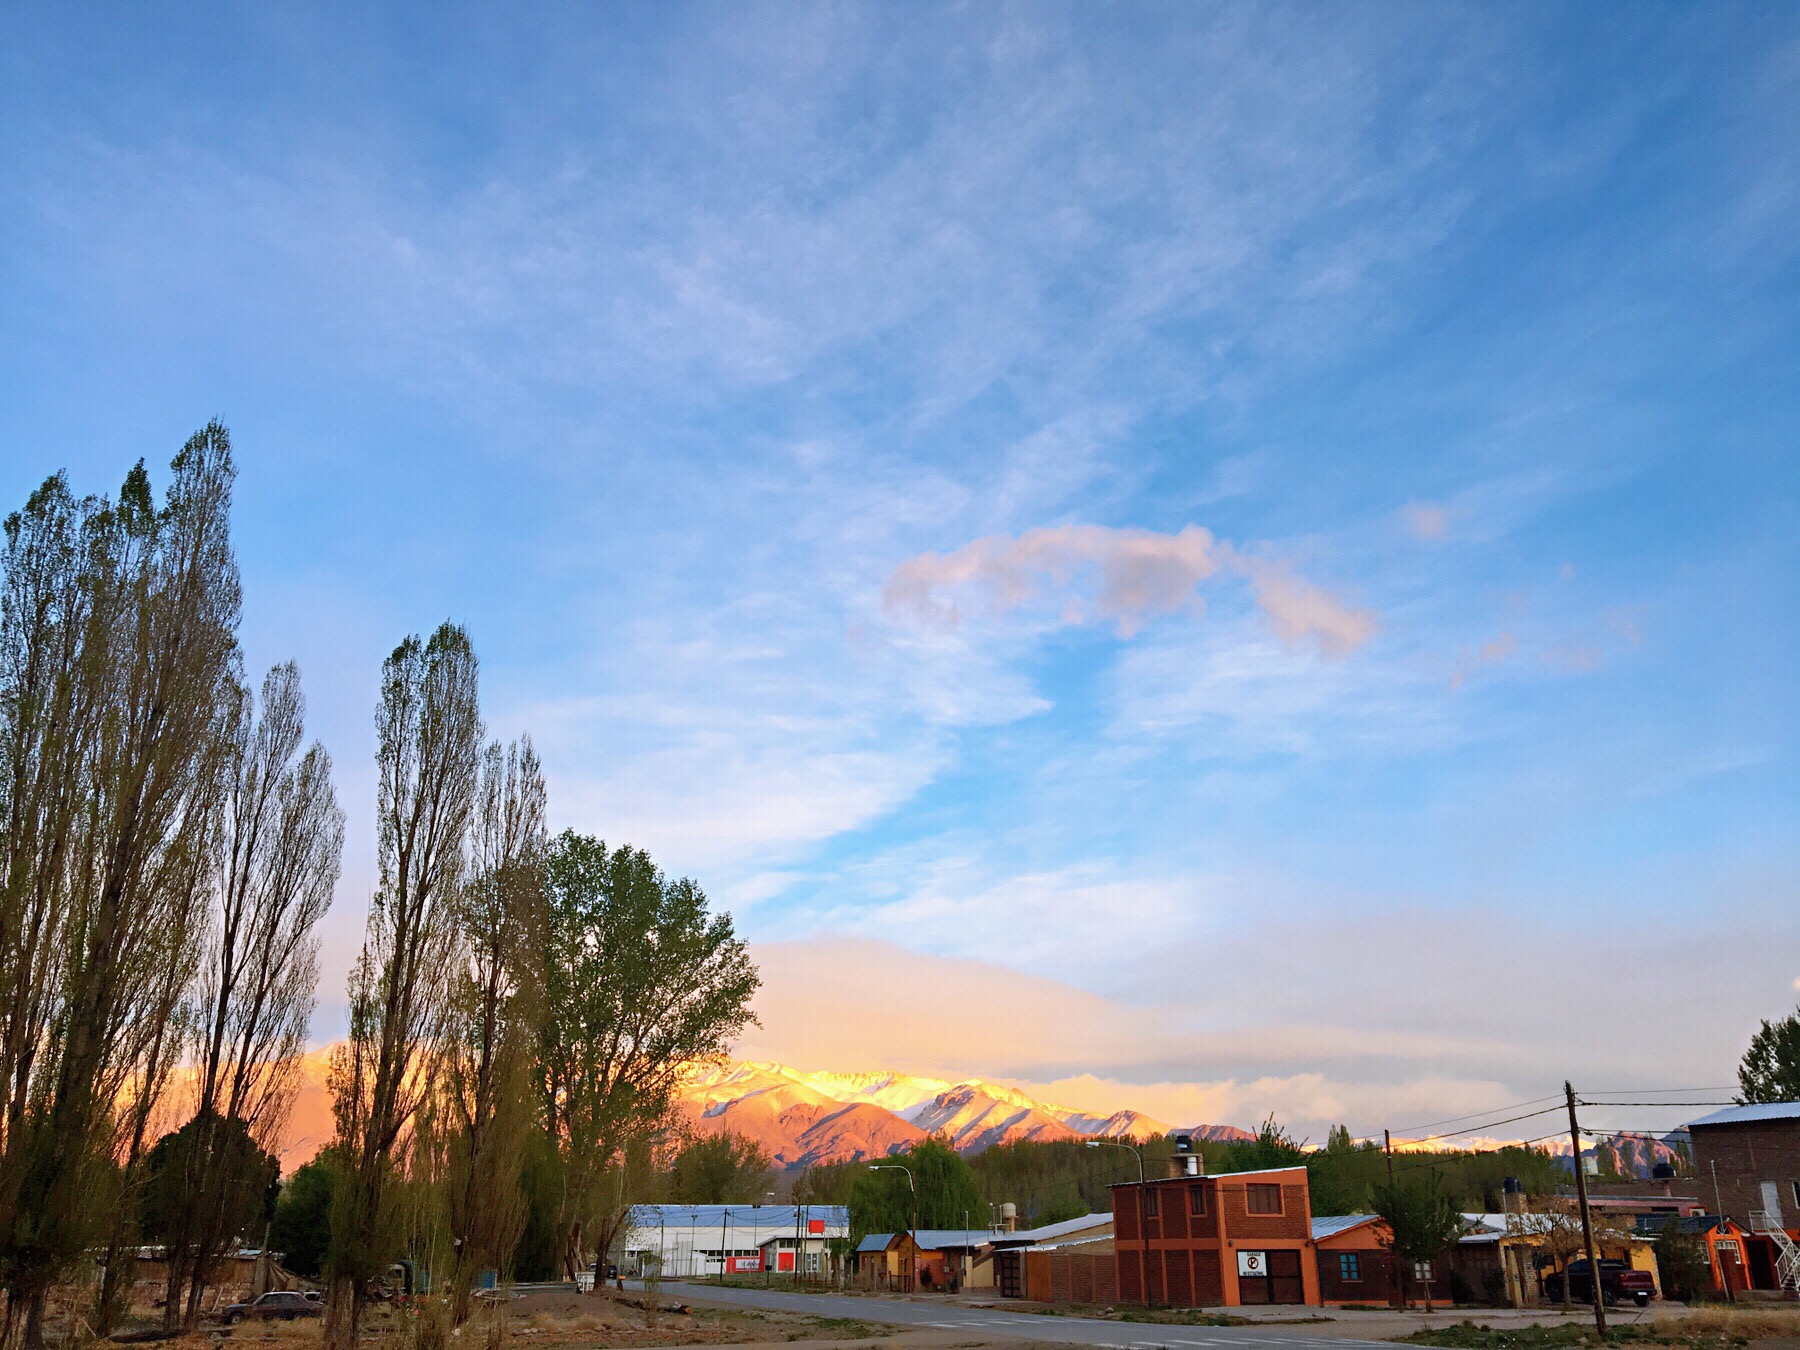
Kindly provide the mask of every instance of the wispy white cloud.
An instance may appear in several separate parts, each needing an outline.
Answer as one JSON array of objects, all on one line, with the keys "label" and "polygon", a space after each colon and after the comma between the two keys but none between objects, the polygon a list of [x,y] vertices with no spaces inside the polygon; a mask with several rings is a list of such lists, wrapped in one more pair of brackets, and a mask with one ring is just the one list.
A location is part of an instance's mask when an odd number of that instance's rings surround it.
[{"label": "wispy white cloud", "polygon": [[1343,656],[1361,645],[1377,630],[1375,616],[1294,575],[1289,567],[1240,552],[1192,523],[1172,535],[1143,529],[1077,525],[1038,527],[1016,537],[983,537],[947,554],[928,552],[905,560],[894,569],[882,592],[887,612],[923,623],[959,627],[972,604],[984,619],[1048,605],[1050,627],[1110,623],[1127,639],[1151,618],[1203,610],[1200,587],[1222,569],[1251,575],[1257,600],[1283,642],[1294,646],[1312,638],[1327,656]]},{"label": "wispy white cloud", "polygon": [[1449,532],[1450,516],[1449,509],[1439,503],[1414,501],[1402,508],[1402,517],[1408,530],[1414,538],[1423,542],[1435,542],[1444,539]]}]

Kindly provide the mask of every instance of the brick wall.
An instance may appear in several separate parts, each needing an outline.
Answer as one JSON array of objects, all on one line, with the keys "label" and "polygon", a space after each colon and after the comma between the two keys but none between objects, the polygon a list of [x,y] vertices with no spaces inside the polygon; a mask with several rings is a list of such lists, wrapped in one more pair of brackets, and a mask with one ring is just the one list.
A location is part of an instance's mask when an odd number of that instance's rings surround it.
[{"label": "brick wall", "polygon": [[1025,1297],[1036,1301],[1057,1303],[1107,1304],[1119,1302],[1116,1267],[1111,1253],[1093,1254],[1052,1250],[1040,1252],[1027,1251],[1024,1255]]},{"label": "brick wall", "polygon": [[1752,1213],[1765,1207],[1760,1184],[1769,1180],[1776,1184],[1784,1226],[1790,1229],[1800,1227],[1800,1197],[1796,1197],[1794,1183],[1800,1180],[1800,1119],[1794,1120],[1708,1126],[1693,1129],[1691,1135],[1699,1192],[1704,1201],[1712,1202],[1715,1171],[1719,1201],[1726,1215],[1741,1224],[1749,1225]]}]

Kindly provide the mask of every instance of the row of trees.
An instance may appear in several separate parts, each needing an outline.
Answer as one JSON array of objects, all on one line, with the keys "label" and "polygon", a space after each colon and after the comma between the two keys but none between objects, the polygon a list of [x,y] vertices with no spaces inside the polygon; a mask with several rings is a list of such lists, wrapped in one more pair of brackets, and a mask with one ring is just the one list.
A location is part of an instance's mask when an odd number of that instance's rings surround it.
[{"label": "row of trees", "polygon": [[168,1275],[171,1317],[197,1306],[199,1273],[236,1233],[235,1219],[256,1181],[243,1165],[280,1128],[317,981],[315,930],[337,881],[343,826],[324,749],[304,747],[304,702],[294,666],[276,666],[252,695],[236,641],[241,591],[228,528],[234,472],[227,431],[214,422],[183,446],[160,505],[140,462],[115,498],[75,496],[62,474],[49,478],[7,522],[0,606],[0,1173],[0,1280],[7,1292],[4,1335],[41,1345],[46,1291],[90,1250],[107,1255],[97,1320],[108,1327],[124,1290],[121,1259],[150,1142],[178,1066],[183,1070],[186,1117],[166,1218],[181,1239]]},{"label": "row of trees", "polygon": [[194,1325],[206,1276],[227,1244],[311,1197],[310,1236],[328,1281],[327,1343],[350,1347],[375,1284],[402,1254],[448,1273],[459,1321],[481,1270],[510,1271],[524,1242],[571,1274],[617,1231],[631,1172],[664,1133],[680,1066],[722,1052],[747,1021],[758,978],[744,946],[691,881],[667,879],[642,851],[571,833],[548,838],[545,778],[529,739],[490,743],[481,717],[478,660],[467,634],[453,623],[401,643],[384,663],[376,718],[378,878],[349,985],[349,1035],[332,1057],[335,1138],[270,1216],[276,1145],[289,1110],[318,982],[316,929],[338,880],[344,828],[324,748],[306,742],[299,671],[278,665],[251,695],[236,640],[241,595],[229,528],[234,467],[226,428],[213,422],[180,451],[160,506],[140,463],[115,498],[76,497],[58,474],[7,520],[0,622],[0,1277],[8,1298],[0,1342],[42,1345],[47,1292],[96,1250],[103,1255],[96,1325],[110,1328],[128,1291],[126,1249],[148,1231],[169,1247],[166,1325]]}]

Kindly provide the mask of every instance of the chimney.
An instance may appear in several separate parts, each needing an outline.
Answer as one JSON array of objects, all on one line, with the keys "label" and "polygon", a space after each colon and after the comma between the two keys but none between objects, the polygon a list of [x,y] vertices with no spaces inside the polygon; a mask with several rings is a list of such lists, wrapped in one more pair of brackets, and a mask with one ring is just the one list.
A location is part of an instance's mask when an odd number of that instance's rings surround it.
[{"label": "chimney", "polygon": [[1197,1177],[1204,1175],[1203,1159],[1195,1149],[1193,1137],[1187,1134],[1178,1134],[1174,1136],[1175,1151],[1169,1160],[1169,1174],[1170,1178]]},{"label": "chimney", "polygon": [[1526,1199],[1520,1179],[1506,1176],[1503,1180],[1503,1211],[1509,1214],[1524,1214]]},{"label": "chimney", "polygon": [[1000,1210],[1001,1220],[1001,1228],[1004,1233],[1014,1233],[1017,1228],[1017,1206],[1011,1202],[1002,1203]]}]

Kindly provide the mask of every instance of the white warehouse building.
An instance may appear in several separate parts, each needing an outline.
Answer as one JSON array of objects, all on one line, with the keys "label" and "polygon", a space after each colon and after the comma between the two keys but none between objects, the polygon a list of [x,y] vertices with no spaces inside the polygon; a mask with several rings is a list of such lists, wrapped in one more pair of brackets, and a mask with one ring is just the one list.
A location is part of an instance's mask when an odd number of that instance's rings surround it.
[{"label": "white warehouse building", "polygon": [[831,1242],[847,1238],[849,1227],[846,1207],[825,1205],[701,1205],[645,1204],[633,1207],[628,1228],[622,1239],[622,1270],[639,1277],[656,1265],[662,1278],[702,1278],[721,1274],[794,1273],[822,1278],[834,1273]]}]

